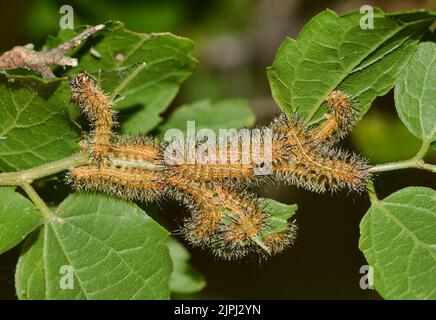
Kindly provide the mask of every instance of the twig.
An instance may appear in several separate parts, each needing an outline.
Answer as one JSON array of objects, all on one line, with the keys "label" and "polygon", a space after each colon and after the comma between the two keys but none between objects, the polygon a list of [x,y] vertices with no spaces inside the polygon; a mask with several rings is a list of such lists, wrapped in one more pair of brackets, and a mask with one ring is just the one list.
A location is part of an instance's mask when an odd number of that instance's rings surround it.
[{"label": "twig", "polygon": [[40,166],[25,170],[13,172],[0,173],[0,185],[17,185],[30,184],[35,180],[41,178],[66,170],[70,168],[78,166],[83,165],[89,162],[87,154],[83,152],[72,155],[73,156],[45,164]]},{"label": "twig", "polygon": [[402,161],[383,164],[377,165],[372,167],[368,169],[369,172],[374,173],[381,172],[390,171],[409,168],[415,168],[420,169],[427,170],[431,172],[436,173],[436,165],[428,164],[430,163],[425,163],[422,159],[427,152],[430,146],[430,141],[424,140],[420,149],[414,157],[408,160]]},{"label": "twig", "polygon": [[426,163],[422,160],[406,160],[408,161],[403,161],[378,165],[375,166],[369,169],[368,171],[373,173],[389,171],[397,170],[402,169],[413,168],[426,170],[431,172],[436,173],[436,165],[434,165]]},{"label": "twig", "polygon": [[51,65],[68,66],[74,67],[78,63],[76,58],[65,56],[65,53],[75,48],[84,40],[96,32],[103,29],[104,25],[100,24],[100,25],[87,27],[83,32],[73,38],[53,49],[47,52],[34,51],[34,46],[30,44],[23,46],[17,46],[0,56],[0,70],[10,70],[22,68],[28,69],[38,73],[45,78],[51,78],[55,77],[50,68]]}]

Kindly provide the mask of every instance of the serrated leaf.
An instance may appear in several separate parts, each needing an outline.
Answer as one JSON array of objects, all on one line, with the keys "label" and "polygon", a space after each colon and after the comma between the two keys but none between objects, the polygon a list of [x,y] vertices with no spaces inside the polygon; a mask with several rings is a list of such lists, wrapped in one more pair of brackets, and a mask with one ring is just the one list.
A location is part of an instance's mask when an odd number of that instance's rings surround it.
[{"label": "serrated leaf", "polygon": [[165,122],[158,127],[158,133],[163,134],[166,130],[175,128],[183,131],[187,131],[187,121],[195,121],[195,126],[196,130],[207,128],[218,132],[218,129],[226,129],[233,128],[238,129],[252,126],[255,121],[255,117],[248,104],[245,100],[236,98],[213,102],[207,100],[203,100],[181,106],[174,111]]},{"label": "serrated leaf", "polygon": [[361,116],[367,111],[372,101],[378,96],[384,94],[392,88],[396,76],[401,70],[415,49],[420,35],[426,32],[436,17],[431,13],[423,11],[400,14],[386,14],[378,9],[374,9],[374,29],[361,29],[359,22],[364,15],[357,11],[339,16],[329,10],[323,11],[306,24],[296,40],[288,38],[280,46],[273,64],[267,71],[273,96],[277,104],[287,113],[298,111],[307,121],[313,123],[319,121],[327,110],[325,102],[326,97],[335,89],[340,89],[354,98]]},{"label": "serrated leaf", "polygon": [[361,235],[359,246],[374,271],[374,287],[385,299],[436,299],[436,191],[423,187],[407,187],[392,194],[384,199],[373,203],[361,222],[360,229]]},{"label": "serrated leaf", "polygon": [[290,205],[284,204],[272,199],[260,198],[259,203],[269,214],[267,223],[269,227],[266,231],[262,236],[263,237],[267,236],[271,234],[281,232],[289,229],[288,221],[296,212],[298,208],[297,204]]},{"label": "serrated leaf", "polygon": [[417,137],[431,141],[436,140],[436,43],[430,42],[420,43],[420,45],[402,74],[397,78],[395,89],[395,96],[396,108],[400,118],[409,130]]},{"label": "serrated leaf", "polygon": [[[161,120],[160,114],[167,108],[177,93],[182,82],[189,76],[196,65],[196,61],[191,55],[194,45],[191,40],[173,35],[169,33],[148,34],[144,33],[137,33],[127,30],[121,22],[110,22],[97,36],[90,39],[84,44],[82,50],[76,50],[74,56],[79,57],[79,66],[68,71],[69,76],[80,70],[85,70],[90,73],[97,74],[101,82],[102,88],[110,94],[114,92],[119,98],[115,104],[115,108],[122,109],[136,107],[121,124],[123,130],[134,134],[147,132],[154,128]],[[58,36],[64,40],[63,32]],[[52,39],[51,43],[60,42]],[[93,52],[98,52],[98,58]],[[92,45],[93,51],[89,51]]]},{"label": "serrated leaf", "polygon": [[189,263],[190,255],[186,248],[174,238],[171,237],[166,240],[166,245],[168,246],[173,263],[173,271],[169,283],[171,293],[182,293],[186,294],[198,292],[204,288],[206,284],[204,277]]},{"label": "serrated leaf", "polygon": [[[48,299],[162,299],[169,298],[168,282],[171,272],[171,262],[168,250],[164,242],[169,233],[149,217],[137,206],[129,202],[101,195],[80,193],[71,195],[59,206],[49,223],[45,224],[36,239],[42,238],[43,245],[30,245],[22,254],[18,262],[16,282],[17,290],[20,298],[44,297]],[[43,257],[43,265],[45,289],[41,287],[42,281],[34,281],[31,270],[41,270],[41,257]],[[67,275],[61,271],[64,265],[71,270],[73,277],[73,288],[63,285]]]},{"label": "serrated leaf", "polygon": [[80,137],[70,122],[67,109],[70,102],[70,92],[68,82],[65,78],[49,80],[44,80],[31,76],[14,76],[4,73],[0,73],[0,171],[13,171],[25,169],[63,158],[70,155],[79,148],[75,141]]},{"label": "serrated leaf", "polygon": [[19,243],[33,230],[41,224],[43,219],[42,216],[32,202],[20,194],[14,191],[14,188],[10,187],[0,187],[0,254],[14,247]]}]

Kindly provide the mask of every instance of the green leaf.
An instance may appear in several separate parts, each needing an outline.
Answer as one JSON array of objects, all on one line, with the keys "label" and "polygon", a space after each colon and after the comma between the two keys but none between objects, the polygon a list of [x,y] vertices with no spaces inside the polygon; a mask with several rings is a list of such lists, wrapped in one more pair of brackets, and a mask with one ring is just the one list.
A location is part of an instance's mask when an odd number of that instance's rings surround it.
[{"label": "green leaf", "polygon": [[238,129],[252,126],[255,121],[255,117],[248,104],[244,99],[228,99],[216,102],[212,102],[208,100],[203,100],[199,101],[179,107],[171,114],[167,120],[158,127],[159,134],[163,134],[166,130],[174,128],[179,129],[183,131],[187,131],[187,121],[195,121],[195,128],[198,130],[204,128],[209,128],[216,131],[219,129],[228,129],[233,128]]},{"label": "green leaf", "polygon": [[79,148],[75,142],[79,137],[69,119],[67,108],[70,103],[70,91],[68,82],[65,78],[49,80],[42,80],[32,76],[14,76],[4,73],[0,73],[0,171],[13,171],[25,169],[63,158],[70,155]]},{"label": "green leaf", "polygon": [[[77,193],[69,196],[58,208],[51,219],[38,233],[33,244],[27,243],[18,262],[16,277],[16,285],[19,298],[24,299],[42,298],[53,299],[162,299],[169,298],[168,284],[171,272],[171,262],[168,250],[164,242],[169,233],[149,217],[137,206],[129,202],[101,195]],[[72,275],[73,287],[68,287],[67,275]],[[32,269],[44,274],[35,276]],[[62,268],[72,270],[70,274]],[[45,289],[41,286],[45,282]]]},{"label": "green leaf", "polygon": [[19,243],[33,230],[42,223],[42,216],[32,202],[20,194],[14,191],[14,187],[0,187],[0,254],[14,247]]},{"label": "green leaf", "polygon": [[402,74],[397,78],[395,89],[395,96],[396,108],[400,118],[409,130],[417,137],[431,141],[436,140],[436,43],[428,42],[420,44],[414,55]]},{"label": "green leaf", "polygon": [[436,191],[423,187],[408,187],[394,193],[382,200],[373,202],[371,207],[361,222],[360,228],[361,236],[359,246],[374,271],[374,285],[377,291],[386,299],[436,299],[436,204]]},{"label": "green leaf", "polygon": [[284,204],[274,200],[265,198],[260,198],[258,203],[268,211],[270,215],[268,219],[267,223],[269,227],[263,235],[262,233],[262,237],[265,237],[271,234],[281,232],[289,229],[288,221],[296,212],[298,208],[297,204],[290,205]]},{"label": "green leaf", "polygon": [[[121,124],[123,130],[134,134],[147,132],[154,128],[161,120],[160,114],[167,108],[177,93],[181,84],[191,73],[197,62],[191,55],[194,45],[191,40],[166,33],[153,34],[137,33],[127,30],[121,22],[109,22],[103,30],[97,36],[86,41],[82,50],[77,50],[75,54],[79,59],[79,65],[67,73],[71,75],[80,70],[85,70],[90,73],[96,74],[104,90],[119,97],[115,104],[118,109],[134,108],[129,115]],[[99,58],[89,50],[91,46],[100,56]],[[59,38],[65,38],[61,32]]]},{"label": "green leaf", "polygon": [[19,299],[24,300],[38,300],[47,299],[45,271],[44,267],[44,232],[38,230],[30,235],[26,240],[22,248],[20,257],[16,268],[15,279],[16,292]]},{"label": "green leaf", "polygon": [[324,101],[333,90],[338,89],[352,96],[358,106],[360,117],[366,112],[375,98],[386,93],[392,88],[396,76],[401,70],[415,50],[419,38],[428,28],[436,18],[433,14],[423,11],[400,14],[386,14],[378,9],[374,9],[374,29],[361,29],[359,22],[364,15],[357,11],[339,16],[329,10],[323,11],[306,24],[296,40],[287,38],[279,48],[272,66],[268,68],[267,72],[273,96],[278,106],[288,113],[296,111],[312,123],[319,121],[327,109]]},{"label": "green leaf", "polygon": [[189,264],[190,255],[186,248],[175,239],[171,237],[166,240],[166,245],[168,246],[173,263],[173,271],[169,283],[171,293],[179,293],[188,294],[197,292],[205,288],[206,282],[204,278],[194,267]]}]

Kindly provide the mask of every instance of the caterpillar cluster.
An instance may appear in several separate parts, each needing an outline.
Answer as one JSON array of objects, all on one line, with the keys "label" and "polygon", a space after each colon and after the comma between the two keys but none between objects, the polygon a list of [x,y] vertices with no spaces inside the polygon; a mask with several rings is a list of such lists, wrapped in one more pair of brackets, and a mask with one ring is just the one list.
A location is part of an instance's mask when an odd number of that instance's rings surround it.
[{"label": "caterpillar cluster", "polygon": [[[216,256],[226,259],[236,259],[255,253],[265,256],[280,253],[294,241],[297,228],[294,222],[288,222],[286,229],[279,232],[272,230],[272,216],[268,209],[262,206],[255,194],[248,190],[251,185],[260,183],[266,179],[284,182],[318,192],[343,189],[363,191],[370,176],[365,160],[356,155],[351,155],[335,147],[332,143],[342,137],[354,122],[356,112],[352,99],[340,91],[333,91],[327,99],[330,112],[322,124],[314,128],[308,127],[297,117],[278,116],[267,128],[272,131],[271,148],[271,174],[264,176],[255,175],[255,169],[263,165],[262,160],[249,162],[243,161],[245,149],[243,140],[236,145],[225,145],[227,153],[233,155],[233,161],[221,163],[191,163],[184,161],[168,164],[164,155],[167,145],[150,137],[119,137],[112,132],[115,122],[111,101],[90,76],[82,72],[71,80],[72,98],[93,125],[85,146],[91,158],[89,164],[70,169],[67,181],[77,189],[98,191],[129,199],[144,201],[159,201],[166,198],[172,198],[186,205],[191,213],[180,232],[192,245],[211,249]],[[197,142],[193,147],[201,149],[202,142]],[[262,151],[266,142],[262,141],[260,147]]]}]

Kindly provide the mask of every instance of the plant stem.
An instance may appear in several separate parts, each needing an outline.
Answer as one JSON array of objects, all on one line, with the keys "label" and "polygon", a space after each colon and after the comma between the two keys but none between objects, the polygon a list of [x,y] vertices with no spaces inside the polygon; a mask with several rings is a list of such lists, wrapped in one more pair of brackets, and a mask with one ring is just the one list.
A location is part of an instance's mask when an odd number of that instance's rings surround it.
[{"label": "plant stem", "polygon": [[14,172],[0,173],[0,185],[17,185],[30,184],[35,180],[41,178],[66,170],[70,168],[88,163],[88,156],[84,152],[80,152],[68,157],[63,159],[48,163],[44,164],[40,166],[25,170]]},{"label": "plant stem", "polygon": [[372,204],[373,203],[378,202],[378,198],[376,192],[374,184],[372,180],[369,180],[367,184],[367,187],[369,198]]},{"label": "plant stem", "polygon": [[428,164],[430,163],[425,163],[422,159],[427,152],[430,146],[430,140],[423,140],[422,146],[414,157],[408,160],[402,161],[383,164],[374,166],[368,169],[368,171],[374,173],[379,172],[390,171],[409,168],[414,168],[426,170],[436,173],[436,165]]},{"label": "plant stem", "polygon": [[50,220],[52,216],[52,212],[51,211],[46,204],[40,197],[35,190],[31,185],[27,183],[24,183],[20,185],[22,188],[24,190],[31,200],[42,214],[46,220]]},{"label": "plant stem", "polygon": [[429,140],[424,139],[422,143],[421,147],[417,153],[412,159],[417,160],[421,160],[425,156],[428,151],[430,147],[431,143]]}]

